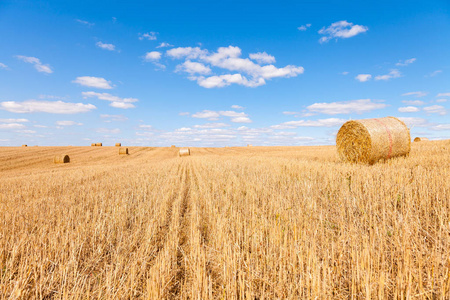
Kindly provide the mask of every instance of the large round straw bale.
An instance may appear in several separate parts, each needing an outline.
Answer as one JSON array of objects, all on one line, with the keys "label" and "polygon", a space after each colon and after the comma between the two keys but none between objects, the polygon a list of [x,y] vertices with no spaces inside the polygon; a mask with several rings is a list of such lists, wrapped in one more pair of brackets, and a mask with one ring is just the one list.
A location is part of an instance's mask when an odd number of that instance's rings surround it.
[{"label": "large round straw bale", "polygon": [[399,156],[405,156],[409,154],[411,141],[408,127],[401,121],[394,117],[385,117],[372,119],[352,120],[344,123],[337,134],[336,142],[338,153],[341,159],[345,161],[367,163],[372,164],[381,159],[387,159]]},{"label": "large round straw bale", "polygon": [[21,146],[23,147],[27,147],[27,145],[25,144],[23,145]]},{"label": "large round straw bale", "polygon": [[427,141],[429,141],[429,139],[425,137],[416,137],[414,140],[414,142]]},{"label": "large round straw bale", "polygon": [[96,143],[95,146],[102,146],[102,143]]},{"label": "large round straw bale", "polygon": [[189,156],[190,154],[190,149],[188,148],[182,148],[179,150],[179,154],[180,158],[182,156]]},{"label": "large round straw bale", "polygon": [[121,147],[121,143],[116,143],[115,146],[117,147]]},{"label": "large round straw bale", "polygon": [[54,163],[69,163],[70,161],[70,159],[68,155],[58,155],[54,157]]},{"label": "large round straw bale", "polygon": [[119,155],[128,155],[128,148],[119,148]]}]

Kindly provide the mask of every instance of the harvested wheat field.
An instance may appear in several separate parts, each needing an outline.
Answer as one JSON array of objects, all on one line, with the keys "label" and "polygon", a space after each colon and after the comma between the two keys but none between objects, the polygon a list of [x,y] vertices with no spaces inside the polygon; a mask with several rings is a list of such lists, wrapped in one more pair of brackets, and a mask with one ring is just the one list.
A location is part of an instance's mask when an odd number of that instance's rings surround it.
[{"label": "harvested wheat field", "polygon": [[[336,147],[259,147],[193,148],[192,155],[180,158],[178,148],[129,147],[131,156],[118,156],[116,147],[74,147],[0,148],[0,296],[13,299],[72,298],[128,299],[133,298],[158,299],[399,299],[450,299],[450,140],[411,144],[409,157],[398,157],[371,165],[346,163],[339,160]],[[53,156],[66,152],[70,157],[70,164],[53,164]]]}]

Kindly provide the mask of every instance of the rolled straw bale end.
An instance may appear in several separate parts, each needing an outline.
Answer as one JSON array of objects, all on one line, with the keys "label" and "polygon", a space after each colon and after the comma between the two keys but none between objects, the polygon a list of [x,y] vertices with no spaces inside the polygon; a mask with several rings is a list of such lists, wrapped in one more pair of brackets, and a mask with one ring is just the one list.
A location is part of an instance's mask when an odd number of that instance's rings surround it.
[{"label": "rolled straw bale end", "polygon": [[126,155],[130,154],[128,152],[128,148],[120,148],[119,151],[119,155]]},{"label": "rolled straw bale end", "polygon": [[100,146],[101,148],[102,144],[103,143],[96,143],[95,146]]},{"label": "rolled straw bale end", "polygon": [[121,143],[116,143],[115,146],[117,147],[121,147]]},{"label": "rolled straw bale end", "polygon": [[179,155],[180,157],[185,156],[189,156],[190,154],[190,149],[188,148],[181,148],[179,151]]},{"label": "rolled straw bale end", "polygon": [[23,147],[27,147],[27,145],[25,144],[23,145],[21,146]]},{"label": "rolled straw bale end", "polygon": [[54,157],[54,163],[69,163],[70,161],[70,159],[68,155],[58,155]]},{"label": "rolled straw bale end", "polygon": [[429,141],[429,139],[425,137],[416,137],[414,140],[414,142]]},{"label": "rolled straw bale end", "polygon": [[96,144],[94,143],[92,143],[91,146],[96,146]]},{"label": "rolled straw bale end", "polygon": [[343,124],[338,133],[336,139],[336,144],[339,156],[343,161],[372,164],[382,159],[389,159],[393,157],[404,156],[408,155],[410,151],[410,146],[411,142],[409,128],[401,121],[394,117],[385,117],[385,118],[353,120],[347,122]]}]

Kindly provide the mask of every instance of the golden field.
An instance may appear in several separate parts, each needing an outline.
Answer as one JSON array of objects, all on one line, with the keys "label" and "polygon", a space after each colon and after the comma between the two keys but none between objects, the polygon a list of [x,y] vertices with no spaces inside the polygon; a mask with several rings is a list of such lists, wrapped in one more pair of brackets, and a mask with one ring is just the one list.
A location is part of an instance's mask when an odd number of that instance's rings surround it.
[{"label": "golden field", "polygon": [[[450,140],[413,143],[410,156],[369,165],[350,164],[339,161],[335,147],[267,147],[191,148],[191,157],[178,157],[178,148],[129,147],[129,156],[119,156],[116,147],[0,147],[0,299],[84,299],[88,298],[107,299],[364,299],[450,299]],[[68,153],[71,163],[54,165],[53,156]]]}]

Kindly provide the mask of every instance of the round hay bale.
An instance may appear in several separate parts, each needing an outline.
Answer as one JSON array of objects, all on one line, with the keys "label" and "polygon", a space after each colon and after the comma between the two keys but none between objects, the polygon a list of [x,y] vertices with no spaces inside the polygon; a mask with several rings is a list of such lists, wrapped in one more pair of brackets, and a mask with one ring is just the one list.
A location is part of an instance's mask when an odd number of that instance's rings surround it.
[{"label": "round hay bale", "polygon": [[171,145],[171,148],[176,148],[176,146],[175,145]]},{"label": "round hay bale", "polygon": [[100,146],[101,148],[102,144],[103,143],[96,143],[95,146]]},{"label": "round hay bale", "polygon": [[252,147],[252,144],[247,144],[247,147]]},{"label": "round hay bale", "polygon": [[116,143],[115,146],[117,147],[121,147],[121,143]]},{"label": "round hay bale", "polygon": [[69,163],[70,161],[70,159],[68,155],[58,155],[54,157],[54,163]]},{"label": "round hay bale", "polygon": [[23,147],[27,147],[27,145],[25,144],[23,145],[21,146]]},{"label": "round hay bale", "polygon": [[425,137],[416,137],[414,140],[414,142],[429,141],[429,139]]},{"label": "round hay bale", "polygon": [[410,151],[411,143],[410,133],[408,127],[401,121],[394,117],[387,117],[383,118],[355,120],[344,123],[337,134],[336,143],[339,156],[342,160],[351,162],[372,164],[381,159],[389,159],[393,157],[404,156],[408,155]]},{"label": "round hay bale", "polygon": [[180,157],[185,156],[189,156],[190,154],[190,149],[188,148],[181,148],[179,151],[179,155]]},{"label": "round hay bale", "polygon": [[128,148],[119,148],[119,155],[126,155],[130,154],[128,152]]}]

